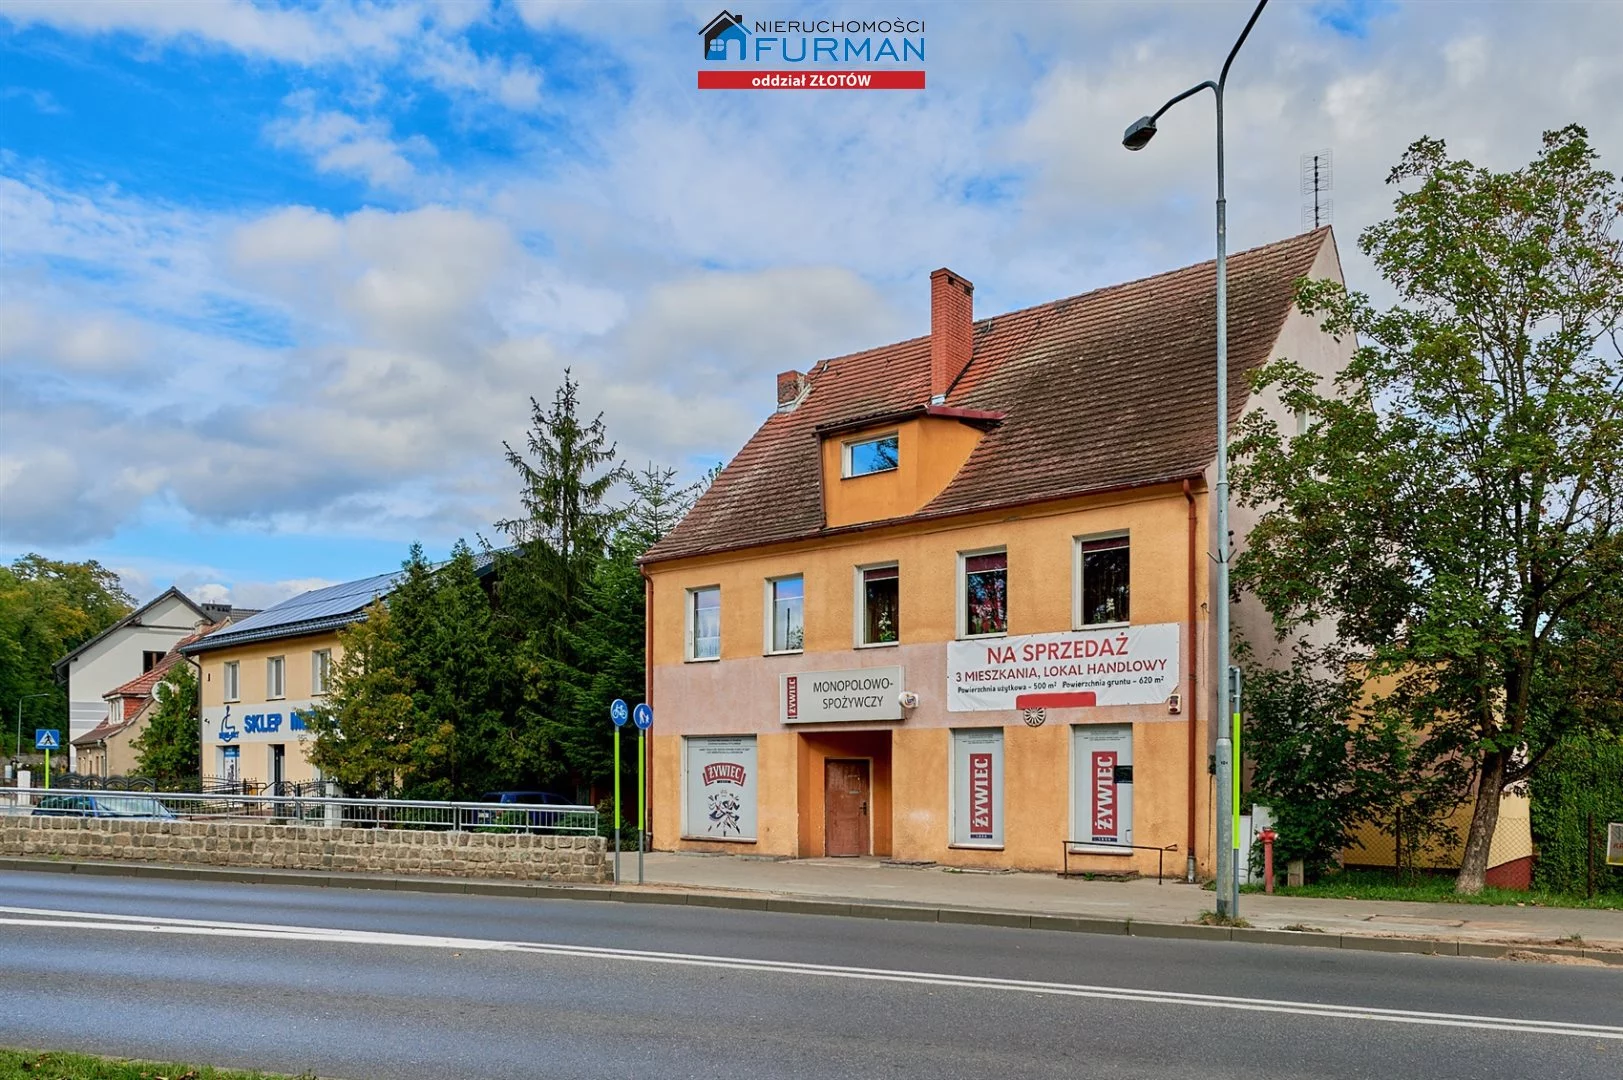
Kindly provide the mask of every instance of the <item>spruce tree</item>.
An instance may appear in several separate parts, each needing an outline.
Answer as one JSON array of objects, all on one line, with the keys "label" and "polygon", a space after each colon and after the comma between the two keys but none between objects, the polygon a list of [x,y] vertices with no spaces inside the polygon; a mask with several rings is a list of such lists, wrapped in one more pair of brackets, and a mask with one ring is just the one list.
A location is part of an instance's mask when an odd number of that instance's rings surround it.
[{"label": "spruce tree", "polygon": [[498,556],[500,631],[512,649],[514,671],[519,681],[509,749],[519,775],[548,785],[582,788],[606,775],[608,733],[600,719],[584,715],[592,696],[580,630],[591,614],[589,592],[621,513],[607,501],[614,485],[624,477],[600,414],[587,422],[580,414],[579,385],[567,371],[548,409],[532,398],[532,419],[523,453],[504,443],[508,462],[519,475],[523,517],[497,522],[512,546]]}]

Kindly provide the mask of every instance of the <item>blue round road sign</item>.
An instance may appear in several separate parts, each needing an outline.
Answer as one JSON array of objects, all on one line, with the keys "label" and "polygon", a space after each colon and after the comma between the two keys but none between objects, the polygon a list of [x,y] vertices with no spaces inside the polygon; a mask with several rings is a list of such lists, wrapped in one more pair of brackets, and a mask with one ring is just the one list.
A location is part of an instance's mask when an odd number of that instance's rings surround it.
[{"label": "blue round road sign", "polygon": [[629,718],[630,712],[628,705],[623,699],[615,699],[611,704],[610,712],[613,723],[618,727],[624,726]]},{"label": "blue round road sign", "polygon": [[639,703],[632,714],[637,728],[645,730],[651,727],[653,720],[653,709],[645,703]]}]

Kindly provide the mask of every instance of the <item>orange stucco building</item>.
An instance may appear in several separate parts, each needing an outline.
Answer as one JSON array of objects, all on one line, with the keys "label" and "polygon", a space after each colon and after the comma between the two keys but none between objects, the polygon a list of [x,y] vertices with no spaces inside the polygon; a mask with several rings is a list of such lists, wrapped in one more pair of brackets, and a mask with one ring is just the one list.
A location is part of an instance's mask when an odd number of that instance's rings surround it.
[{"label": "orange stucco building", "polygon": [[[946,269],[933,273],[931,334],[779,376],[778,407],[685,517],[643,560],[649,591],[649,697],[657,713],[649,749],[655,848],[802,857],[865,855],[975,867],[1155,872],[1162,849],[1169,872],[1212,871],[1210,553],[1216,549],[1208,496],[1215,463],[1213,266],[1209,263],[977,322],[969,282]],[[1281,355],[1328,376],[1348,360],[1352,343],[1336,342],[1290,305],[1292,283],[1301,276],[1340,278],[1333,239],[1325,229],[1229,258],[1232,415],[1260,406],[1293,431],[1279,403],[1245,394],[1247,372]],[[1259,604],[1234,609],[1239,631],[1266,632]],[[1236,541],[1242,544],[1252,517],[1235,512]]]}]

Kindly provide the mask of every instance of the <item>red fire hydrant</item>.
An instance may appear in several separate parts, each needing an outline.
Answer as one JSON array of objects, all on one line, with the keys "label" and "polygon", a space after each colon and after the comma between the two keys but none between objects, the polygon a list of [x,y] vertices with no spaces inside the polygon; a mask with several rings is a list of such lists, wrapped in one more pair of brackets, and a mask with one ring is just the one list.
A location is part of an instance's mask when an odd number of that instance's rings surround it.
[{"label": "red fire hydrant", "polygon": [[1266,828],[1260,831],[1259,836],[1264,846],[1264,861],[1265,893],[1272,894],[1274,890],[1273,849],[1273,844],[1278,835],[1272,828]]}]

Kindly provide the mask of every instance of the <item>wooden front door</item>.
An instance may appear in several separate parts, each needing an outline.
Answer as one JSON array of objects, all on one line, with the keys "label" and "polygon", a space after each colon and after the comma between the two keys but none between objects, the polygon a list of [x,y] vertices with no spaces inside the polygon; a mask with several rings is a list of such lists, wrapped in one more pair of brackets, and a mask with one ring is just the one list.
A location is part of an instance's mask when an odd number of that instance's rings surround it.
[{"label": "wooden front door", "polygon": [[825,762],[825,848],[827,856],[862,856],[870,853],[869,807],[870,803],[870,763],[865,760],[831,760]]}]

